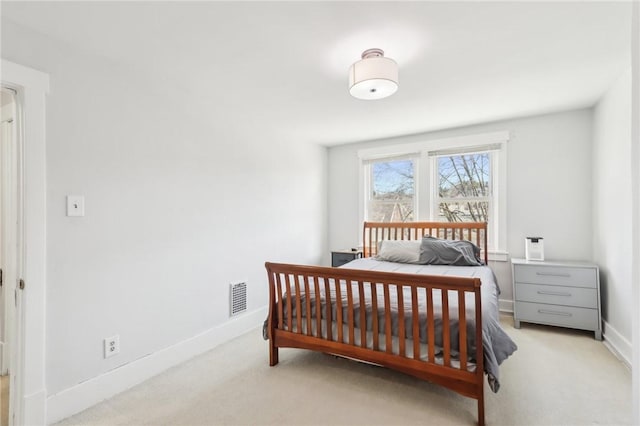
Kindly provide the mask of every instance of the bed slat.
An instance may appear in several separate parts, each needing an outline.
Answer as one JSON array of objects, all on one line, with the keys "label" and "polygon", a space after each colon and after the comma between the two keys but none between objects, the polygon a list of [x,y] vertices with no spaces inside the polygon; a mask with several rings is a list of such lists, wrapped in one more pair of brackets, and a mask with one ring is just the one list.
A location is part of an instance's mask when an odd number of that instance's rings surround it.
[{"label": "bed slat", "polygon": [[398,329],[399,351],[400,356],[406,357],[406,343],[405,320],[405,315],[403,295],[403,288],[401,284],[396,284],[397,293],[398,313]]},{"label": "bed slat", "polygon": [[413,343],[413,349],[414,359],[419,360],[420,358],[420,338],[419,315],[418,299],[417,292],[417,288],[411,286],[411,306],[412,318],[413,322],[412,325],[413,337],[412,335]]},{"label": "bed slat", "polygon": [[311,296],[309,282],[309,277],[306,275],[304,275],[304,286],[305,290],[306,308],[306,335],[312,335],[312,322]]},{"label": "bed slat", "polygon": [[466,371],[467,367],[467,339],[466,335],[467,333],[466,315],[465,292],[458,292],[458,304],[459,310],[458,314],[459,320],[459,341],[460,355],[459,357],[460,361],[460,368]]},{"label": "bed slat", "polygon": [[287,327],[289,331],[292,331],[292,322],[293,320],[291,312],[292,303],[291,294],[292,290],[291,287],[290,278],[290,274],[286,273],[284,277],[285,279],[286,292],[287,306],[289,309],[289,313],[287,316]]},{"label": "bed slat", "polygon": [[390,298],[389,287],[388,283],[383,283],[384,302],[385,318],[385,348],[387,353],[392,353],[392,331],[391,324],[392,320],[391,317]]},{"label": "bed slat", "polygon": [[445,366],[450,367],[451,365],[450,331],[449,310],[449,305],[448,290],[441,290],[442,310],[442,317],[443,337],[443,341],[442,345],[443,349],[443,358]]},{"label": "bed slat", "polygon": [[[342,298],[340,280],[336,278],[332,278],[337,285],[334,286],[336,294],[335,301],[336,299],[336,311],[337,333],[337,341],[341,343],[345,342],[344,341],[343,334],[343,315]],[[327,278],[330,282],[331,278]]]},{"label": "bed slat", "polygon": [[346,284],[348,309],[348,337],[350,345],[354,345],[355,340],[354,335],[355,330],[354,329],[355,325],[354,324],[355,320],[354,319],[354,304],[352,291],[352,287],[351,283],[347,282]]},{"label": "bed slat", "polygon": [[358,301],[360,312],[361,347],[365,348],[367,347],[366,336],[367,327],[366,318],[366,305],[365,296],[364,285],[362,281],[358,281],[358,291],[359,289],[358,297],[359,297]]},{"label": "bed slat", "polygon": [[428,347],[428,361],[434,363],[435,361],[435,328],[433,308],[433,289],[425,289],[426,296],[427,302],[427,325]]},{"label": "bed slat", "polygon": [[282,304],[283,298],[281,278],[281,274],[276,274],[277,287],[277,291],[278,311],[278,328],[283,328],[284,321],[283,306],[283,302]]},{"label": "bed slat", "polygon": [[298,275],[294,275],[295,297],[296,315],[296,321],[297,333],[303,334],[302,327],[302,310],[301,301],[300,288],[299,281],[302,277]]},{"label": "bed slat", "polygon": [[332,314],[332,305],[330,302],[330,294],[331,296],[330,288],[330,284],[328,279],[324,276],[323,278],[325,286],[325,297],[328,301],[326,304],[326,316],[325,320],[326,330],[326,335],[328,340],[333,340],[332,333],[332,323],[333,319]]},{"label": "bed slat", "polygon": [[379,321],[377,289],[377,283],[371,281],[370,286],[371,292],[372,314],[372,322],[373,344],[373,351],[379,351]]},{"label": "bed slat", "polygon": [[319,285],[320,278],[317,275],[313,277],[315,294],[316,303],[315,308],[316,306],[316,336],[321,338],[322,334],[322,318],[321,320],[322,315],[321,308],[320,283]]}]

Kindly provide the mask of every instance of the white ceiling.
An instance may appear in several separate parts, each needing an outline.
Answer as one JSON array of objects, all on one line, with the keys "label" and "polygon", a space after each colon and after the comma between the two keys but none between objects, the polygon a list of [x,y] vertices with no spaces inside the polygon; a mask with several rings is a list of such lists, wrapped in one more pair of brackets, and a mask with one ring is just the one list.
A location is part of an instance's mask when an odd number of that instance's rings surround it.
[{"label": "white ceiling", "polygon": [[[2,17],[92,54],[101,56],[144,75],[150,82],[172,88],[166,92],[183,94],[192,107],[213,118],[222,119],[237,126],[260,126],[277,137],[329,145],[422,132],[502,119],[589,106],[593,105],[630,61],[630,2],[273,2],[2,2]],[[362,101],[350,97],[347,88],[349,66],[360,57],[362,50],[379,47],[400,66],[400,89],[393,97],[376,101]]]}]

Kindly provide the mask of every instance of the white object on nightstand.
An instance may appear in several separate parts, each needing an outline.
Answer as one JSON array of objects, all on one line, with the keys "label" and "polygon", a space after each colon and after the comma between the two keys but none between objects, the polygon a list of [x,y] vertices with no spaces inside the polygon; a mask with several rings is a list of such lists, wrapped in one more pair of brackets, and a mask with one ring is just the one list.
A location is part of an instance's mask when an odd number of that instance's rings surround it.
[{"label": "white object on nightstand", "polygon": [[526,260],[544,261],[544,241],[542,237],[525,237],[525,256]]},{"label": "white object on nightstand", "polygon": [[599,275],[599,269],[597,265],[585,262],[530,261],[523,259],[512,259],[514,306],[514,322],[515,328],[520,328],[520,322],[528,322],[594,331],[596,340],[602,340],[601,311]]}]

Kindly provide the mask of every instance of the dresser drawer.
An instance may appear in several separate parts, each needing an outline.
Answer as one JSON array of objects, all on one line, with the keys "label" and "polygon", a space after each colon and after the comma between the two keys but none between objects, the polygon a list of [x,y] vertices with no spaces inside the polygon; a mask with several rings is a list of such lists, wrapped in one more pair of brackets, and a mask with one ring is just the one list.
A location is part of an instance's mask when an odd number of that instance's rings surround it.
[{"label": "dresser drawer", "polygon": [[588,308],[597,309],[597,292],[595,288],[588,288],[548,285],[532,284],[516,283],[515,288],[515,297],[517,301],[533,302],[557,305],[563,305]]},{"label": "dresser drawer", "polygon": [[517,283],[526,283],[556,285],[575,287],[586,287],[595,289],[597,286],[596,269],[592,268],[561,267],[553,266],[547,266],[517,265],[514,269],[514,281]]},{"label": "dresser drawer", "polygon": [[536,303],[522,302],[516,302],[517,318],[522,321],[561,326],[581,329],[594,330],[600,329],[598,323],[599,319],[598,310],[565,306],[548,305]]}]

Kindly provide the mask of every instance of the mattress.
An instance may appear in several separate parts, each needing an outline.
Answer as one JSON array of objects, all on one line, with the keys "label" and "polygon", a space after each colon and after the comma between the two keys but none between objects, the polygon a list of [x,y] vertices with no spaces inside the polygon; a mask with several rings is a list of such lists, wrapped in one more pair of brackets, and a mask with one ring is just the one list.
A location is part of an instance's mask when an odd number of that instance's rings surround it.
[{"label": "mattress", "polygon": [[[490,268],[485,266],[463,266],[419,265],[380,261],[373,258],[362,258],[345,264],[341,268],[375,271],[477,278],[481,279],[482,316],[484,361],[484,367],[490,388],[495,392],[499,391],[500,383],[499,365],[518,348],[499,323],[498,298],[500,291],[494,275]],[[360,300],[357,283],[342,282],[340,295],[343,312],[343,332],[346,337],[348,328],[347,301],[347,285],[351,286],[351,293],[355,312],[353,316],[355,332],[355,345],[361,346],[361,330],[364,325],[366,332],[366,347],[373,348],[373,316],[370,289],[366,284],[363,301]],[[314,292],[315,285],[311,281],[307,295],[301,287],[300,304],[302,318],[307,315],[307,298],[310,298],[311,314],[312,318],[316,318],[316,307],[320,304],[322,319],[326,319],[326,306],[327,300],[331,301],[332,330],[332,339],[337,341],[337,296],[333,290],[328,298],[322,284],[318,296]],[[453,367],[459,367],[458,297],[451,291],[448,298],[449,304],[450,344],[451,363]],[[468,361],[467,368],[471,370],[475,369],[475,306],[473,293],[467,293],[465,303],[466,310]],[[434,290],[433,295],[435,332],[434,332],[436,363],[442,364],[443,342],[442,332],[441,295],[439,290]],[[427,354],[426,299],[425,289],[418,292],[421,358],[425,359]],[[401,317],[398,313],[397,292],[391,290],[390,295],[392,342],[392,353],[399,353],[398,323]],[[386,351],[384,334],[386,326],[385,321],[383,292],[381,288],[377,291],[378,307],[377,312],[380,335],[378,351]],[[413,356],[413,323],[410,311],[404,315],[407,358]],[[283,314],[286,320],[291,312],[292,318],[297,316],[295,303],[289,313],[286,296],[283,300]],[[406,287],[403,296],[405,309],[411,309],[411,291]],[[317,336],[316,321],[312,321],[310,334]],[[365,309],[365,324],[361,324],[361,308]],[[321,333],[323,338],[327,338],[327,330],[323,326]],[[303,322],[301,332],[306,333],[307,323]],[[293,321],[293,332],[299,332],[294,321]],[[285,327],[288,321],[284,321]]]}]

